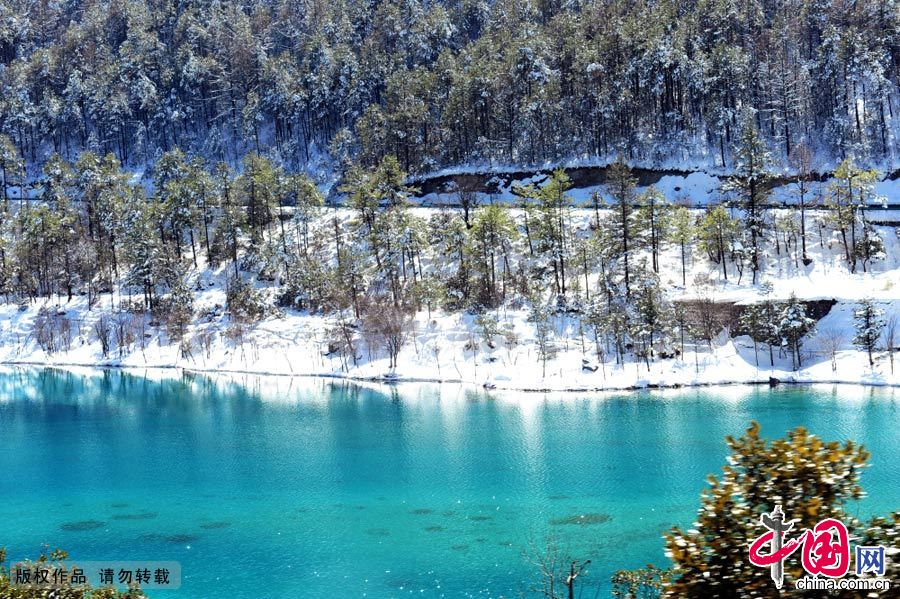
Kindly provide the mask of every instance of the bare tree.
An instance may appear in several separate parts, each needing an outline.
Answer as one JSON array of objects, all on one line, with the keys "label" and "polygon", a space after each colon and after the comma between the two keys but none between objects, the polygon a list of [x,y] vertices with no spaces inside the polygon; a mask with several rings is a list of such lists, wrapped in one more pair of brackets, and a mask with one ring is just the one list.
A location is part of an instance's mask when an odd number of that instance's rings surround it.
[{"label": "bare tree", "polygon": [[328,354],[339,353],[342,363],[343,370],[348,371],[347,356],[349,355],[353,362],[353,366],[357,366],[358,356],[356,352],[356,339],[357,327],[355,323],[347,319],[343,311],[338,314],[334,325],[329,332],[330,342],[329,340]]},{"label": "bare tree", "polygon": [[397,357],[413,330],[413,318],[404,305],[396,306],[388,296],[378,296],[367,300],[362,311],[363,328],[367,333],[367,337],[375,344],[385,349],[389,356],[389,367],[394,370],[397,366]]},{"label": "bare tree", "polygon": [[893,356],[895,345],[898,326],[898,318],[897,314],[891,314],[887,319],[883,335],[890,363],[891,373],[894,374],[894,360]]},{"label": "bare tree", "polygon": [[847,340],[847,336],[845,332],[836,328],[829,328],[821,331],[816,337],[820,350],[830,358],[831,362],[832,371],[836,373],[837,369],[836,353],[843,347]]},{"label": "bare tree", "polygon": [[542,549],[537,549],[532,542],[526,557],[537,567],[540,577],[540,584],[531,591],[541,594],[548,599],[574,599],[576,582],[579,577],[587,574],[587,567],[592,560],[576,560],[564,554],[553,539],[547,541]]},{"label": "bare tree", "polygon": [[100,316],[94,324],[94,331],[101,346],[103,357],[108,357],[111,346],[111,342],[112,326],[108,317],[104,316]]}]

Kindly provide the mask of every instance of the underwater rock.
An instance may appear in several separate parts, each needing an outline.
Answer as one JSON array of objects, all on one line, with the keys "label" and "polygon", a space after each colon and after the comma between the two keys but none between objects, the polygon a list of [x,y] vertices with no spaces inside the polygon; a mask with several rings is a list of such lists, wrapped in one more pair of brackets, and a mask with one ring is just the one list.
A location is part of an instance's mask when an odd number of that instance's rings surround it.
[{"label": "underwater rock", "polygon": [[94,530],[105,526],[105,522],[94,520],[85,520],[83,521],[78,521],[63,523],[60,527],[61,530],[69,532],[76,532]]},{"label": "underwater rock", "polygon": [[195,541],[199,539],[200,537],[196,535],[186,534],[178,534],[162,537],[167,542],[173,544],[179,544],[190,543]]},{"label": "underwater rock", "polygon": [[115,520],[131,521],[136,520],[145,520],[154,519],[157,517],[157,513],[147,512],[141,512],[143,513],[123,514],[116,514],[110,517]]},{"label": "underwater rock", "polygon": [[599,513],[588,513],[549,520],[551,525],[584,525],[601,524],[609,521],[612,517],[607,514]]},{"label": "underwater rock", "polygon": [[365,533],[372,536],[381,537],[386,537],[390,535],[390,530],[383,528],[373,528],[371,529],[366,529]]}]

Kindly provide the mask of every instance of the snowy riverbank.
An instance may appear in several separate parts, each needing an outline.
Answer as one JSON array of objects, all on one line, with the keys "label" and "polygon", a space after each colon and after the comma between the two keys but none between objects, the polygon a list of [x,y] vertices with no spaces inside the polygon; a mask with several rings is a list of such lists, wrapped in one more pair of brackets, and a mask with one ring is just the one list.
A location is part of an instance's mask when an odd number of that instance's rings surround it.
[{"label": "snowy riverbank", "polygon": [[[355,352],[335,351],[337,319],[334,315],[273,308],[279,288],[272,282],[251,280],[269,307],[263,320],[235,328],[227,311],[225,289],[231,265],[210,268],[201,263],[189,273],[194,315],[182,341],[173,341],[151,317],[118,310],[139,298],[117,292],[101,294],[90,311],[85,295],[0,304],[0,363],[33,365],[184,369],[194,371],[340,377],[361,380],[440,381],[500,389],[535,390],[593,390],[768,382],[770,378],[801,383],[834,382],[874,385],[900,385],[900,362],[894,375],[882,340],[872,367],[866,354],[853,345],[854,330],[853,313],[863,298],[871,298],[887,317],[900,313],[900,238],[892,226],[878,226],[886,247],[886,259],[871,263],[869,272],[850,273],[836,237],[817,228],[809,233],[810,265],[797,260],[797,250],[767,251],[762,280],[771,287],[767,299],[783,302],[793,295],[804,301],[824,300],[836,302],[803,341],[800,368],[794,372],[789,353],[777,347],[770,353],[767,346],[723,329],[711,343],[686,340],[683,355],[644,363],[626,348],[624,364],[616,364],[615,352],[606,347],[602,362],[590,332],[575,314],[563,312],[549,316],[550,336],[556,355],[543,363],[528,308],[520,301],[491,312],[496,332],[487,340],[475,314],[464,312],[422,311],[415,315],[392,372],[384,346],[368,346],[364,328],[349,315]],[[660,283],[669,301],[691,302],[703,296],[720,305],[745,305],[762,300],[761,287],[750,283],[749,276],[724,278],[720,267],[709,262],[697,249],[689,249],[684,277],[679,249],[670,245],[660,255]],[[46,352],[36,338],[36,324],[43,312],[55,318],[55,351]],[[333,218],[351,219],[351,211],[340,209],[323,212],[315,227],[330,227]],[[573,225],[583,230],[594,213],[588,209],[573,210]],[[116,322],[128,318],[127,338],[122,344],[117,337]],[[106,321],[107,355],[97,333],[101,321]],[[426,219],[438,209],[412,208],[416,214]],[[669,341],[669,354],[681,349],[680,338]],[[596,284],[596,274],[591,274],[591,288]]]},{"label": "snowy riverbank", "polygon": [[[481,339],[473,316],[465,314],[418,314],[413,332],[400,353],[397,367],[392,373],[386,356],[373,350],[371,360],[364,345],[358,352],[358,364],[328,352],[330,319],[322,316],[293,314],[267,318],[251,328],[242,340],[229,339],[218,321],[192,324],[190,347],[169,341],[161,330],[151,330],[141,343],[138,339],[127,353],[103,355],[101,346],[91,333],[97,320],[107,315],[103,309],[85,310],[81,299],[61,308],[75,323],[69,349],[50,354],[40,349],[30,333],[39,309],[36,305],[21,311],[14,306],[0,307],[0,320],[3,324],[0,363],[29,365],[180,369],[191,371],[334,377],[362,380],[425,381],[457,383],[499,389],[543,391],[578,391],[769,382],[770,378],[799,383],[849,383],[871,385],[900,385],[900,362],[894,375],[885,352],[879,352],[874,368],[869,366],[867,354],[851,347],[848,335],[832,360],[813,336],[806,344],[802,368],[792,372],[790,356],[775,349],[773,366],[766,345],[755,350],[749,336],[730,338],[723,332],[710,346],[686,347],[683,356],[646,362],[599,362],[586,332],[582,340],[576,325],[563,315],[556,320],[558,355],[542,366],[526,311],[499,311],[500,323],[514,332],[515,344],[499,338],[492,349]],[[840,300],[818,324],[818,330],[850,330],[854,301]]]}]

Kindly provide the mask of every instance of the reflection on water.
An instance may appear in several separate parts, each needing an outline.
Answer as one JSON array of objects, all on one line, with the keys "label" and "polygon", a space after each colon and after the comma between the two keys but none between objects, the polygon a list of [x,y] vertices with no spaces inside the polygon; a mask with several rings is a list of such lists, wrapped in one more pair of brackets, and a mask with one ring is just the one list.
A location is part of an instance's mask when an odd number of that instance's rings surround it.
[{"label": "reflection on water", "polygon": [[670,525],[691,523],[706,474],[720,470],[726,451],[724,435],[740,433],[753,418],[760,421],[767,436],[779,436],[799,424],[828,439],[856,438],[873,453],[872,466],[862,477],[870,498],[858,507],[861,516],[898,508],[898,403],[891,390],[855,387],[730,387],[602,395],[572,394],[481,393],[453,385],[364,386],[335,380],[281,377],[173,375],[14,369],[0,373],[0,546],[7,545],[13,558],[36,554],[44,543],[65,548],[78,559],[181,560],[184,582],[179,597],[258,597],[259,570],[278,563],[289,575],[266,587],[266,596],[393,597],[411,593],[422,596],[515,596],[531,587],[534,572],[522,554],[551,536],[576,556],[594,560],[590,579],[604,587],[615,569],[665,563],[660,536]]}]

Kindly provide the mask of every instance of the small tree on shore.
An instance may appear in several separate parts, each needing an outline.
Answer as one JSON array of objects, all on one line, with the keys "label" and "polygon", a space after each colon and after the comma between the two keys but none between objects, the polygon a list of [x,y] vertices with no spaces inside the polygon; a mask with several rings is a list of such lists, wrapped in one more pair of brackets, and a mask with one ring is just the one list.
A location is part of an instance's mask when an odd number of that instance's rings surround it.
[{"label": "small tree on shore", "polygon": [[782,311],[779,328],[785,344],[791,350],[793,370],[797,370],[801,365],[801,351],[802,339],[815,330],[816,320],[807,316],[805,305],[792,294],[787,304]]},{"label": "small tree on shore", "polygon": [[539,301],[535,301],[528,319],[534,326],[536,347],[542,366],[542,377],[546,377],[546,367],[547,361],[553,359],[556,355],[556,346],[553,340],[553,330],[550,322],[551,310],[549,306],[540,303]]},{"label": "small tree on shore", "polygon": [[842,329],[834,328],[824,330],[817,335],[817,339],[820,350],[830,358],[832,371],[836,373],[837,369],[836,353],[843,347],[847,336]]},{"label": "small tree on shore", "polygon": [[867,298],[861,301],[858,308],[854,312],[854,321],[856,334],[852,343],[859,349],[867,352],[870,366],[874,367],[874,359],[873,355],[886,324],[883,318],[884,311]]},{"label": "small tree on shore", "polygon": [[892,375],[894,372],[894,349],[895,347],[899,321],[896,314],[891,314],[887,320],[884,332],[885,348],[888,353],[891,371]]},{"label": "small tree on shore", "polygon": [[404,305],[395,305],[389,296],[379,296],[366,302],[362,315],[363,326],[371,342],[381,347],[389,354],[389,369],[396,369],[398,364],[397,359],[402,348],[406,343],[413,331],[413,320],[411,315]]}]

